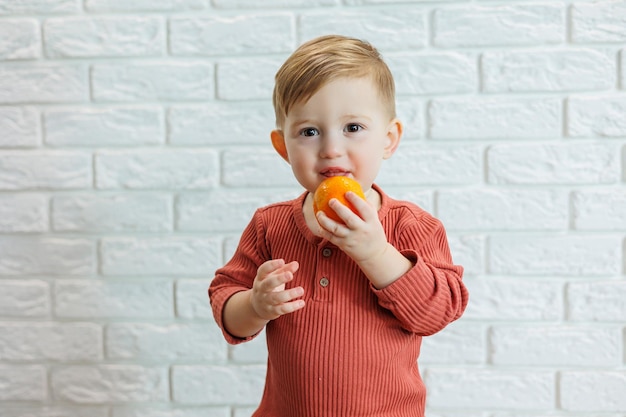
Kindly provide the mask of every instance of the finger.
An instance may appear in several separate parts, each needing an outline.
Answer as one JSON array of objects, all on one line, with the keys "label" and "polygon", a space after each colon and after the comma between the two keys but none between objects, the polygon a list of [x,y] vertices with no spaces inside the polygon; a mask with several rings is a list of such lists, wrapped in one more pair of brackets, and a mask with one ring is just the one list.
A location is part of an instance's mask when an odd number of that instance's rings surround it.
[{"label": "finger", "polygon": [[284,303],[280,305],[275,308],[275,312],[280,315],[289,314],[301,309],[305,306],[305,301],[303,300],[295,300],[295,301]]},{"label": "finger", "polygon": [[316,217],[320,226],[320,235],[324,238],[329,238],[329,234],[332,235],[333,231],[337,229],[338,223],[334,220],[330,218],[323,212],[319,211],[316,215]]},{"label": "finger", "polygon": [[359,214],[352,210],[352,208],[348,206],[343,204],[336,199],[331,199],[329,202],[329,206],[333,209],[345,225],[347,225],[351,228],[354,228],[351,226],[356,226],[362,219]]},{"label": "finger", "polygon": [[291,289],[278,292],[272,294],[272,298],[271,303],[276,306],[286,303],[291,302],[298,298],[302,297],[304,294],[304,289],[301,287],[296,287]]},{"label": "finger", "polygon": [[375,212],[369,202],[365,200],[352,191],[346,192],[346,200],[351,203],[356,210],[359,216],[365,221],[373,212],[377,216],[376,210]]},{"label": "finger", "polygon": [[269,274],[262,280],[260,284],[263,291],[269,292],[283,289],[285,284],[293,279],[294,273],[298,270],[299,266],[298,261],[294,261],[287,264],[282,265],[281,267],[273,271]]},{"label": "finger", "polygon": [[292,261],[291,263],[285,264],[279,268],[278,268],[271,273],[272,277],[278,279],[279,284],[285,283],[293,279],[293,274],[299,269],[299,265],[297,261]]},{"label": "finger", "polygon": [[257,274],[260,279],[263,279],[273,272],[285,265],[285,261],[282,259],[276,259],[267,261],[260,265],[257,271]]}]

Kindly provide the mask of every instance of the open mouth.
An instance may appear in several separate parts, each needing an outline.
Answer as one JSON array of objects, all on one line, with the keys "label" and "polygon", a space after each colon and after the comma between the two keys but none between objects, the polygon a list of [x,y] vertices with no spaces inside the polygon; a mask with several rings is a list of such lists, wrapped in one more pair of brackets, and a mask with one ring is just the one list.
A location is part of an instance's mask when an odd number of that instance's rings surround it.
[{"label": "open mouth", "polygon": [[342,176],[350,176],[350,172],[342,169],[340,168],[331,168],[323,170],[319,174],[325,177]]}]

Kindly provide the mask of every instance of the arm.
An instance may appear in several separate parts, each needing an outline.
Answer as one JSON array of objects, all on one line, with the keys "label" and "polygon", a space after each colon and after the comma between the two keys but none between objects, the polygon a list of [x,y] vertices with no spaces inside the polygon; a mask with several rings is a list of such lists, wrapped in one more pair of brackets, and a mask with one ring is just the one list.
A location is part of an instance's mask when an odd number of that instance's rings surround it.
[{"label": "arm", "polygon": [[403,254],[414,262],[414,267],[391,285],[379,291],[375,291],[378,297],[380,305],[390,310],[406,329],[424,336],[436,333],[461,316],[467,306],[469,298],[468,292],[462,281],[463,267],[453,264],[447,241],[445,230],[441,222],[427,214],[420,219],[411,219],[402,227],[402,231],[395,242]]},{"label": "arm", "polygon": [[[351,198],[348,192],[346,196],[359,212],[360,218],[336,200],[333,208],[346,224],[341,225],[318,213],[318,217],[324,236],[334,243],[355,260],[368,278],[381,306],[391,311],[406,330],[422,335],[433,334],[461,316],[468,302],[468,293],[462,282],[462,267],[453,265],[444,228],[438,220],[427,214],[414,212],[406,207],[406,215],[398,224],[388,225],[386,232],[378,219],[376,210],[357,197]],[[387,235],[394,236],[388,241]]]},{"label": "arm", "polygon": [[290,281],[298,268],[297,262],[286,263],[282,260],[267,260],[270,256],[264,244],[265,228],[258,211],[242,234],[239,244],[231,260],[224,266],[217,270],[209,288],[209,296],[215,320],[229,343],[234,344],[249,340],[261,331],[268,321],[279,316],[303,307],[303,301],[298,300],[291,302],[293,298],[299,297],[303,291],[301,286],[285,291],[285,283]]},{"label": "arm", "polygon": [[302,296],[304,291],[300,286],[285,291],[285,284],[293,279],[293,274],[298,268],[297,262],[286,263],[282,260],[273,260],[266,262],[259,267],[252,289],[241,291],[234,294],[228,299],[224,307],[222,320],[225,330],[232,335],[241,338],[248,338],[258,333],[269,321],[304,307],[304,300],[293,300]]}]

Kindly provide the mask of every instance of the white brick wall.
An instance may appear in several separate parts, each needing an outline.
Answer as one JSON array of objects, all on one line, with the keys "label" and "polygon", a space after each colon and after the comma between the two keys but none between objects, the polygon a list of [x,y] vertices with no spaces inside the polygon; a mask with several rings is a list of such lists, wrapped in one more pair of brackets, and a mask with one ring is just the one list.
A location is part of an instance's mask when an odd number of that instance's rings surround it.
[{"label": "white brick wall", "polygon": [[382,51],[397,80],[399,114],[406,124],[405,139],[397,154],[385,164],[378,180],[392,195],[413,200],[443,220],[456,261],[464,265],[471,298],[464,318],[424,341],[421,367],[428,390],[429,417],[626,417],[626,0],[265,0],[0,0],[0,417],[249,417],[262,392],[266,351],[262,338],[241,346],[227,347],[211,317],[206,291],[213,272],[232,254],[239,234],[256,207],[300,193],[289,167],[270,149],[268,133],[273,128],[272,77],[284,59],[303,40],[333,31],[368,39]]}]

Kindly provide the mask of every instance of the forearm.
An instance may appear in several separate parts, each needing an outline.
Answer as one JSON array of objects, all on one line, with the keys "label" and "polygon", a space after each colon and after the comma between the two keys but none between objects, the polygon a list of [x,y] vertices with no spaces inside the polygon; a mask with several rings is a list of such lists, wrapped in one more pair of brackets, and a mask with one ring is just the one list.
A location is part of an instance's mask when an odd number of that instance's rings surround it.
[{"label": "forearm", "polygon": [[434,334],[461,316],[468,302],[468,293],[462,281],[462,267],[437,261],[427,262],[416,254],[416,265],[403,278],[387,288],[376,292],[381,306],[390,310],[406,329],[422,336]]},{"label": "forearm", "polygon": [[381,251],[376,255],[363,260],[359,262],[359,266],[371,282],[374,287],[378,289],[383,289],[394,282],[409,271],[413,267],[413,263],[403,255],[391,244],[387,243]]},{"label": "forearm", "polygon": [[236,293],[230,297],[224,306],[223,315],[223,323],[226,330],[235,337],[244,338],[252,336],[258,333],[270,321],[260,318],[254,310],[250,299],[252,290],[244,290]]}]

